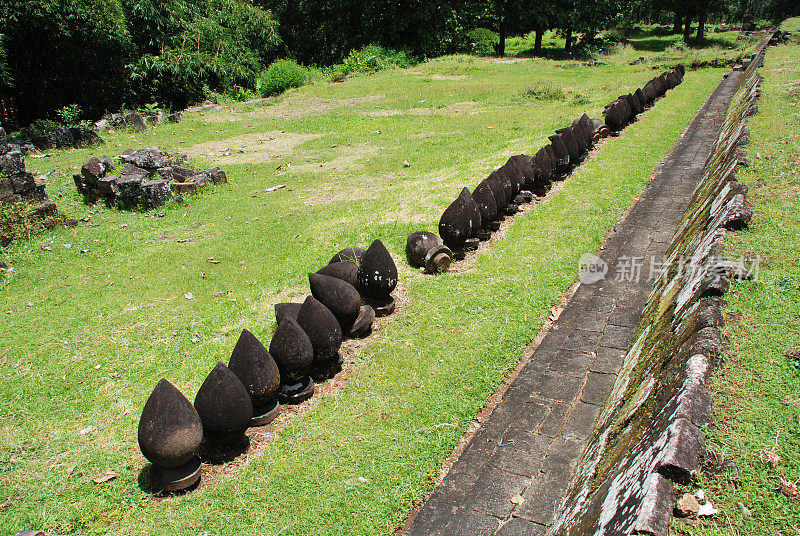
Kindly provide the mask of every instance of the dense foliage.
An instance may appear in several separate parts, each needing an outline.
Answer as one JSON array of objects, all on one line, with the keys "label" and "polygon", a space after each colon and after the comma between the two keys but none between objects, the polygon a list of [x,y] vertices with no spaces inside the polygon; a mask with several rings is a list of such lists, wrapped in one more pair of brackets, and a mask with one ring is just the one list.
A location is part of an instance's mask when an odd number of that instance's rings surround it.
[{"label": "dense foliage", "polygon": [[204,99],[211,91],[235,93],[239,87],[255,89],[258,72],[274,58],[279,42],[276,23],[269,12],[255,6],[248,0],[72,0],[0,0],[0,32],[6,35],[6,45],[11,82],[7,88],[0,88],[0,97],[14,108],[16,121],[22,125],[34,119],[53,115],[53,111],[75,102],[92,118],[108,110],[117,110],[123,103],[138,104],[154,102],[176,108]]},{"label": "dense foliage", "polygon": [[308,82],[309,76],[308,70],[292,60],[277,60],[270,65],[260,76],[258,85],[258,89],[262,97],[268,97],[282,93],[288,89],[300,87],[304,85]]},{"label": "dense foliage", "polygon": [[664,24],[687,39],[704,39],[708,20],[780,19],[800,12],[800,2],[789,0],[563,0],[540,2],[529,0],[404,0],[400,2],[383,0],[91,0],[0,0],[0,59],[0,120],[12,119],[19,127],[40,118],[56,119],[55,110],[77,103],[87,118],[95,118],[107,110],[153,103],[177,109],[214,95],[240,98],[259,91],[271,94],[298,83],[303,68],[290,70],[287,63],[272,68],[271,74],[263,73],[278,57],[287,57],[306,65],[336,65],[334,75],[377,70],[392,65],[405,66],[414,58],[431,57],[452,52],[504,55],[506,37],[534,33],[533,54],[542,54],[542,35],[549,30],[557,30],[564,38],[567,53],[575,46],[593,48],[598,32],[620,25],[628,29],[641,21]]}]

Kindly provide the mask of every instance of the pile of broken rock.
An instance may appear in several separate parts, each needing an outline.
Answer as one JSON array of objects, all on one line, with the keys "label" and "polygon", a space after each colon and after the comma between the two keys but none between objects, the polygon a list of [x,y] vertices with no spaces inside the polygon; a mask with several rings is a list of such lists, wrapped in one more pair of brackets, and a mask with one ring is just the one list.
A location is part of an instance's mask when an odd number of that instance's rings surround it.
[{"label": "pile of broken rock", "polygon": [[127,150],[118,156],[122,166],[118,176],[108,173],[116,170],[115,164],[109,156],[92,157],[73,178],[79,191],[88,202],[95,202],[101,198],[122,208],[131,208],[142,206],[149,208],[163,205],[168,199],[185,194],[196,194],[199,188],[211,183],[226,183],[227,179],[225,172],[216,167],[199,172],[181,165],[184,161],[183,157],[170,155],[155,148]]}]

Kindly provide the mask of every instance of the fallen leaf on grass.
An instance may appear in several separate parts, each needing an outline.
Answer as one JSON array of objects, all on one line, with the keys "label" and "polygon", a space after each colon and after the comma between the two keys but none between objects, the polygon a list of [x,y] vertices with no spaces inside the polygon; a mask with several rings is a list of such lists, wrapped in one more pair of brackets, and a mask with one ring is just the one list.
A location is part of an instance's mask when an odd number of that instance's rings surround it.
[{"label": "fallen leaf on grass", "polygon": [[77,467],[77,465],[73,465],[69,467],[68,467],[66,471],[66,474],[67,478],[71,478],[73,475]]},{"label": "fallen leaf on grass", "polygon": [[[266,192],[272,192],[286,187],[286,185],[285,184],[281,184],[273,187],[266,188],[265,191]],[[280,169],[280,168],[281,167],[277,168]]]},{"label": "fallen leaf on grass", "polygon": [[86,435],[93,432],[97,430],[98,429],[94,426],[89,426],[79,431],[80,435]]},{"label": "fallen leaf on grass", "polygon": [[209,258],[205,259],[208,260],[206,261],[212,264],[218,264],[221,262],[212,257],[213,258]]},{"label": "fallen leaf on grass", "polygon": [[522,505],[525,501],[525,500],[521,495],[517,494],[511,498],[511,502],[516,505],[518,506]]},{"label": "fallen leaf on grass", "polygon": [[119,475],[113,471],[109,471],[104,475],[93,478],[92,481],[96,484],[101,484],[107,482],[111,480],[119,477]]},{"label": "fallen leaf on grass", "polygon": [[800,498],[800,491],[796,483],[787,480],[782,477],[779,485],[777,490],[789,498],[796,499]]},{"label": "fallen leaf on grass", "polygon": [[797,361],[800,361],[800,347],[791,347],[786,350],[785,355],[787,357]]},{"label": "fallen leaf on grass", "polygon": [[45,251],[52,251],[52,248],[48,246],[41,246],[41,249]]}]

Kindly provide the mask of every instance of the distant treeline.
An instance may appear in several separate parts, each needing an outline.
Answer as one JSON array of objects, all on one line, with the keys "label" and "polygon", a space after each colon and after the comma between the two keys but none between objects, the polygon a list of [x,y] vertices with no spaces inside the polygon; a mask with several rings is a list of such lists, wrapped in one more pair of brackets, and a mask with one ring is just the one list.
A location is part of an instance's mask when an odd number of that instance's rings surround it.
[{"label": "distant treeline", "polygon": [[87,118],[98,118],[104,111],[154,103],[176,109],[205,99],[213,92],[237,98],[255,90],[260,75],[275,59],[288,57],[308,65],[328,66],[341,61],[350,51],[372,44],[402,51],[419,59],[454,52],[475,50],[476,28],[496,32],[495,52],[503,55],[506,36],[536,32],[537,53],[545,30],[558,29],[566,39],[567,49],[577,42],[591,44],[598,32],[624,22],[674,22],[675,30],[689,32],[693,20],[703,24],[712,13],[721,13],[740,22],[743,14],[780,19],[798,12],[798,0],[583,0],[562,1],[500,0],[97,0],[0,0],[0,120],[18,127],[40,118],[52,117],[62,107],[76,103]]}]

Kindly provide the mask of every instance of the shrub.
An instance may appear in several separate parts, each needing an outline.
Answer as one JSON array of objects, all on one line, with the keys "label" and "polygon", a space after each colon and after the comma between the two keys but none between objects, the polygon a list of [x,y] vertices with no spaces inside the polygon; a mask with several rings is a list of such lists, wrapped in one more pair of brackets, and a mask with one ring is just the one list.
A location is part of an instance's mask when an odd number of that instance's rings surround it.
[{"label": "shrub", "polygon": [[567,93],[562,88],[553,86],[549,84],[545,84],[545,85],[533,87],[523,91],[523,98],[538,101],[559,100],[563,100],[567,97]]},{"label": "shrub", "polygon": [[71,104],[56,111],[56,115],[58,116],[65,127],[72,127],[78,124],[83,111],[80,106],[76,104]]},{"label": "shrub", "polygon": [[376,45],[369,45],[356,50],[352,50],[344,60],[340,68],[340,74],[345,75],[356,73],[376,72],[384,69],[395,68],[404,68],[412,66],[416,63],[411,55],[403,51],[397,51],[389,49]]},{"label": "shrub", "polygon": [[488,56],[496,54],[496,47],[499,43],[499,37],[497,33],[485,28],[477,28],[467,33],[468,51],[472,54],[483,56]]},{"label": "shrub", "polygon": [[258,88],[260,93],[263,97],[267,97],[279,94],[291,88],[301,87],[307,83],[309,78],[308,70],[293,60],[284,59],[273,62],[266,70],[262,72],[259,78]]}]

